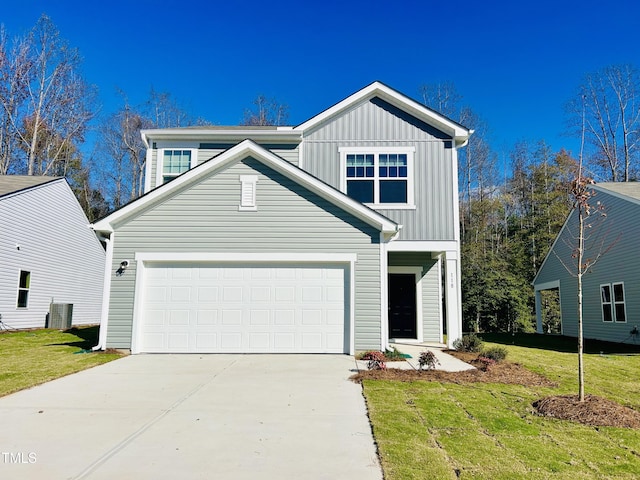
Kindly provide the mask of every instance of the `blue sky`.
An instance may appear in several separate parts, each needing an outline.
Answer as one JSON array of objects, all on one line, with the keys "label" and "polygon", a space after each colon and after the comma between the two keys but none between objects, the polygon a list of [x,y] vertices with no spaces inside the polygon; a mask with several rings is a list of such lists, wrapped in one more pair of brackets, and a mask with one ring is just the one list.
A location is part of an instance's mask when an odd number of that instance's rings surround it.
[{"label": "blue sky", "polygon": [[124,90],[132,103],[143,101],[151,88],[170,93],[194,114],[217,124],[239,124],[244,110],[259,93],[290,105],[290,123],[298,124],[377,79],[414,98],[418,98],[421,84],[452,81],[467,103],[490,125],[492,146],[504,157],[518,140],[545,140],[556,150],[565,147],[577,153],[578,141],[566,136],[564,105],[574,94],[584,74],[610,64],[631,63],[640,66],[640,5],[633,0],[527,1],[483,2],[461,0],[457,2],[368,0],[308,2],[279,1],[113,0],[106,2],[66,0],[1,0],[0,20],[10,35],[22,34],[34,25],[41,13],[49,15],[64,37],[83,54],[85,78],[99,88],[104,114],[118,108],[117,88]]}]

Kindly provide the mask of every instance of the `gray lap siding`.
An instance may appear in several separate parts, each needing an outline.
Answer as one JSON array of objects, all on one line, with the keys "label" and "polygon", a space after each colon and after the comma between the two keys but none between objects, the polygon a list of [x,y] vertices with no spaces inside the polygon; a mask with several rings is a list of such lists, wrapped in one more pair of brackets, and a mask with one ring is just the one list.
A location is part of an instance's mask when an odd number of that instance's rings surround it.
[{"label": "gray lap siding", "polygon": [[[377,230],[255,160],[248,158],[175,193],[171,198],[153,206],[116,226],[111,283],[111,293],[107,347],[130,348],[131,342],[136,272],[135,254],[140,252],[279,253],[357,253],[355,268],[355,350],[380,348],[380,248]],[[240,175],[257,175],[257,211],[238,211],[240,200]],[[123,276],[116,276],[115,271],[124,259],[131,260],[131,265]]]}]

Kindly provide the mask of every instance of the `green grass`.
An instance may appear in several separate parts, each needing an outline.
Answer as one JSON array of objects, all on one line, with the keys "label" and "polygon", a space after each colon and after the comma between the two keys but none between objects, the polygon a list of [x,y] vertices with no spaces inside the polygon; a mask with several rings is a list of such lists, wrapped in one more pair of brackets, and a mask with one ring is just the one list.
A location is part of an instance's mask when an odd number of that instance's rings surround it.
[{"label": "green grass", "polygon": [[86,352],[98,342],[98,326],[75,328],[66,331],[50,330],[35,330],[29,331],[7,332],[0,334],[0,397],[30,387],[120,358],[120,354]]},{"label": "green grass", "polygon": [[[507,361],[517,362],[558,382],[558,388],[529,387],[499,384],[479,384],[465,385],[420,381],[408,383],[389,381],[366,380],[363,386],[386,480],[427,479],[636,479],[640,470],[640,430],[585,426],[570,422],[543,418],[534,414],[531,404],[538,399],[549,395],[577,393],[577,359],[574,339],[523,334],[515,336],[483,335],[487,347],[502,345],[508,350]],[[586,393],[606,397],[640,411],[640,347],[589,342],[585,358]]]}]

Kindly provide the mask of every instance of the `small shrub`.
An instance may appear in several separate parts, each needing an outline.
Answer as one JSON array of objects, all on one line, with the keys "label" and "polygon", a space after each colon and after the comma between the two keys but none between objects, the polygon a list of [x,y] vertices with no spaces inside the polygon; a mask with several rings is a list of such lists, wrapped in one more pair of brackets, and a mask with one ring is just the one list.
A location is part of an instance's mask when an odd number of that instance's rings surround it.
[{"label": "small shrub", "polygon": [[481,352],[483,347],[483,343],[481,339],[472,333],[458,339],[453,342],[453,348],[458,351],[465,352],[469,352],[476,353]]},{"label": "small shrub", "polygon": [[367,368],[370,370],[386,370],[385,358],[384,353],[377,351],[370,351],[365,353],[362,357],[363,360],[367,361]]},{"label": "small shrub", "polygon": [[504,348],[499,346],[495,346],[485,350],[482,352],[482,356],[486,358],[494,360],[495,362],[499,362],[503,360],[507,357],[508,351]]},{"label": "small shrub", "polygon": [[422,371],[423,368],[430,369],[435,369],[437,365],[441,365],[432,351],[427,350],[420,353],[418,361],[419,363],[419,367]]},{"label": "small shrub", "polygon": [[388,350],[388,349],[384,352],[384,356],[387,361],[400,360],[405,360],[406,357],[400,352],[398,351],[396,347],[393,347],[393,350]]},{"label": "small shrub", "polygon": [[478,357],[478,361],[480,364],[480,370],[485,371],[485,372],[489,371],[492,366],[496,364],[496,361],[490,358],[484,357],[485,356],[480,356]]}]

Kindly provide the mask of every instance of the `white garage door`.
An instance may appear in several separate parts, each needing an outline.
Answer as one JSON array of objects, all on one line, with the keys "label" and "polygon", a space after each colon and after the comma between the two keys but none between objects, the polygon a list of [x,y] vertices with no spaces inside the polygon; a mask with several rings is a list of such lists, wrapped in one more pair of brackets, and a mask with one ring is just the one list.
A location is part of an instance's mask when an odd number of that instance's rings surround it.
[{"label": "white garage door", "polygon": [[137,350],[143,352],[187,352],[200,353],[215,352],[342,353],[349,350],[345,346],[345,270],[344,266],[326,267],[298,265],[294,266],[224,265],[148,264],[145,269],[143,305]]}]

